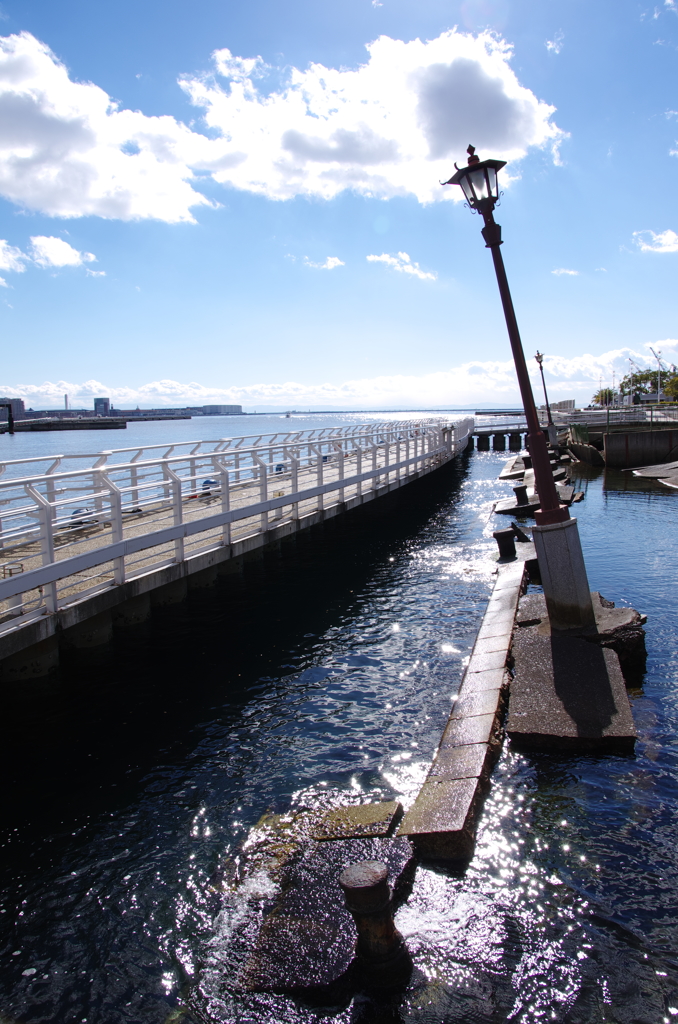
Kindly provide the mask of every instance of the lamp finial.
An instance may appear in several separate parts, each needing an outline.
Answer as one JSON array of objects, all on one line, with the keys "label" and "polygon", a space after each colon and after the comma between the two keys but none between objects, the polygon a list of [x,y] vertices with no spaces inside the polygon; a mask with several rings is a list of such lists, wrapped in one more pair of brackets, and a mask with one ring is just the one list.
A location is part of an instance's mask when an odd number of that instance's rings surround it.
[{"label": "lamp finial", "polygon": [[469,154],[468,161],[469,165],[475,164],[479,162],[479,157],[475,153],[475,148],[473,145],[469,145],[467,149],[467,153]]}]

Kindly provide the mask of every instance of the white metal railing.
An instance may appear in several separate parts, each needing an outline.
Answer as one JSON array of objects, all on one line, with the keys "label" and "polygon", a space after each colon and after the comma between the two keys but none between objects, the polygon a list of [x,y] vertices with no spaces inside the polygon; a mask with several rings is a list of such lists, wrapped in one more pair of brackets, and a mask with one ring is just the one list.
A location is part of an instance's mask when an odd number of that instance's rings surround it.
[{"label": "white metal railing", "polygon": [[[642,406],[612,407],[608,409],[586,409],[569,412],[552,411],[552,417],[556,426],[562,428],[575,424],[596,427],[632,425],[640,423],[644,423],[661,428],[678,422],[678,407],[654,405],[649,407]],[[525,419],[512,415],[500,416],[476,419],[476,433],[496,433],[518,431],[524,432],[527,428]],[[547,410],[541,408],[537,410],[540,424],[545,427],[548,422]]]},{"label": "white metal railing", "polygon": [[441,464],[465,448],[474,420],[470,418],[454,422],[430,420],[367,424],[349,428],[336,428],[106,451],[94,454],[0,462],[0,634],[126,581],[270,529],[275,526]]},{"label": "white metal railing", "polygon": [[649,408],[641,406],[633,406],[617,408],[590,410],[585,410],[564,414],[554,414],[554,420],[558,425],[583,424],[590,426],[604,426],[608,424],[616,426],[629,424],[644,423],[659,427],[668,426],[678,421],[678,408],[655,405]]}]

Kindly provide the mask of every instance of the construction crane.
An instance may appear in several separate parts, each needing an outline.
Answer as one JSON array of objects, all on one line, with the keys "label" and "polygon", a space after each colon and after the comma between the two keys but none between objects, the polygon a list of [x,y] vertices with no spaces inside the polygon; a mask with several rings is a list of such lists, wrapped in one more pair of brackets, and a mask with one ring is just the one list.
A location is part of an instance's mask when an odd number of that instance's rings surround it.
[{"label": "construction crane", "polygon": [[634,383],[633,379],[634,375],[634,370],[638,373],[643,373],[644,371],[632,358],[628,357],[628,360],[631,366],[631,384],[630,391],[633,396],[634,390]]}]

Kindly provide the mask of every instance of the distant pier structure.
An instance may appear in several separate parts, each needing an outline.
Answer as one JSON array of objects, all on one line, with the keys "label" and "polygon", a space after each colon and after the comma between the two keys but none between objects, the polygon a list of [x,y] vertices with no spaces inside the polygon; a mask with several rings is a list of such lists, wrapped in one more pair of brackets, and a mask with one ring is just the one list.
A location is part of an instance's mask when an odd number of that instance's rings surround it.
[{"label": "distant pier structure", "polygon": [[109,640],[114,626],[130,625],[147,618],[152,604],[173,604],[185,597],[188,586],[207,585],[223,567],[256,550],[395,491],[443,467],[467,448],[474,424],[472,417],[454,420],[437,418],[296,431],[102,451],[91,454],[0,461],[0,680],[8,682],[45,675],[57,665],[60,648],[94,647]]}]

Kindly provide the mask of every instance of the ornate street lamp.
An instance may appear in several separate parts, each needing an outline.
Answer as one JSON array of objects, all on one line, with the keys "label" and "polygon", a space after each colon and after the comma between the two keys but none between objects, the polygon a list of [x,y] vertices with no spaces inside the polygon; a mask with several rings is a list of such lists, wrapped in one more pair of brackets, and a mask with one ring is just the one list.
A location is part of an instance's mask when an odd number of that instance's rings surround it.
[{"label": "ornate street lamp", "polygon": [[491,159],[480,161],[473,146],[468,146],[468,165],[459,169],[455,163],[456,172],[445,184],[460,184],[472,212],[480,213],[484,222],[482,233],[487,248],[491,250],[528,428],[528,444],[535,476],[535,488],[539,496],[540,508],[535,514],[534,537],[551,626],[560,630],[593,626],[595,621],[576,520],[570,518],[568,507],[561,505],[552,472],[546,440],[539,422],[530,380],[500,247],[502,243],[501,228],[494,220],[493,211],[499,197],[497,174],[507,161]]},{"label": "ornate street lamp", "polygon": [[551,411],[547,393],[543,368],[543,362],[544,354],[537,350],[535,358],[539,366],[544,394],[546,408],[548,421],[548,435],[551,443],[555,444],[557,440],[557,434]]}]

